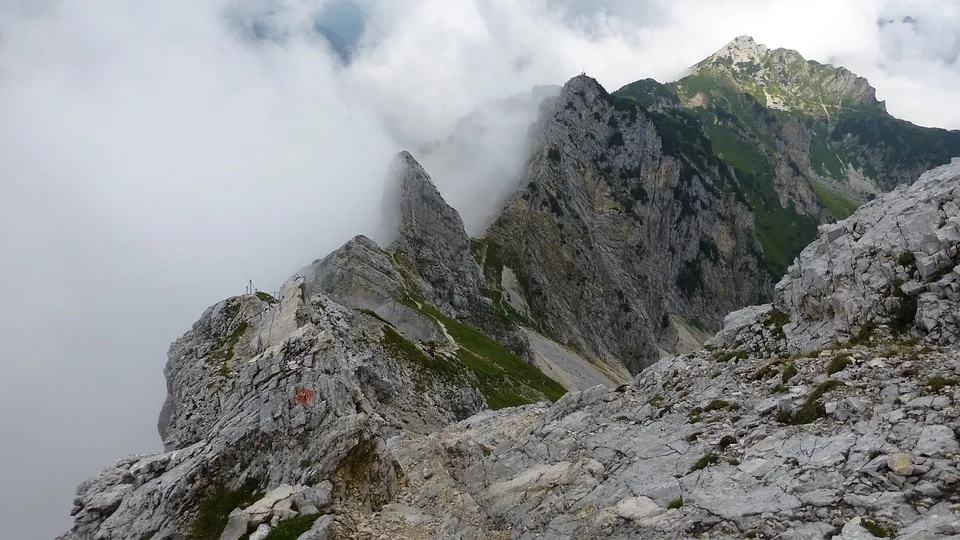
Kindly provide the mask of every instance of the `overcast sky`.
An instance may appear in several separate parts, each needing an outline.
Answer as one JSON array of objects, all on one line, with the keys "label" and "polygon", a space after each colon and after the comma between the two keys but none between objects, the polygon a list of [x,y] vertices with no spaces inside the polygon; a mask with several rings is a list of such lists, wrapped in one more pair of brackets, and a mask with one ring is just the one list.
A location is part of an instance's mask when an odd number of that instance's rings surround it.
[{"label": "overcast sky", "polygon": [[[796,49],[809,58],[840,63],[869,78],[892,113],[921,124],[960,128],[960,15],[954,1],[814,0],[771,2],[767,0],[367,0],[358,2],[368,11],[367,31],[351,66],[342,67],[311,28],[323,0],[96,0],[0,0],[0,275],[5,301],[0,316],[0,534],[13,539],[48,539],[69,527],[74,487],[124,453],[160,451],[155,419],[164,396],[163,365],[168,344],[188,329],[208,305],[242,291],[248,278],[264,290],[275,290],[294,271],[361,232],[388,241],[379,216],[385,169],[393,152],[448,137],[457,119],[480,110],[487,130],[474,141],[482,156],[465,172],[449,156],[433,155],[436,183],[477,234],[510,185],[510,170],[523,161],[522,136],[532,115],[529,106],[491,107],[492,102],[542,84],[560,84],[584,69],[611,90],[639,78],[670,79],[739,34],[751,34],[763,43]],[[252,40],[250,28],[270,28],[266,39]]]}]

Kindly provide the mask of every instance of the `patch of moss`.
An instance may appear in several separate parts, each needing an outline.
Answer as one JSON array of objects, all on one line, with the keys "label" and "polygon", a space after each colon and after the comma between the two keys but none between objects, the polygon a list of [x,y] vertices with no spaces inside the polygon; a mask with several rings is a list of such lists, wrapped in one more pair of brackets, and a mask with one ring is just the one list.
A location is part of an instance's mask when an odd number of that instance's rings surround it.
[{"label": "patch of moss", "polygon": [[914,267],[916,263],[916,257],[914,253],[909,251],[907,251],[900,254],[897,260],[898,265],[908,268]]},{"label": "patch of moss", "polygon": [[831,375],[839,372],[847,368],[852,362],[852,358],[848,355],[840,355],[832,359],[827,366],[827,373]]},{"label": "patch of moss", "polygon": [[696,471],[704,469],[715,464],[719,463],[720,459],[716,454],[708,453],[702,457],[690,468],[689,472],[692,473]]},{"label": "patch of moss", "polygon": [[674,499],[670,501],[669,502],[667,506],[668,509],[676,509],[681,508],[684,504],[682,497],[680,498]]},{"label": "patch of moss", "polygon": [[279,302],[276,298],[265,292],[259,291],[255,293],[259,299],[263,301],[271,304],[275,304]]},{"label": "patch of moss", "polygon": [[895,538],[897,534],[897,530],[891,527],[886,527],[874,521],[862,519],[860,525],[874,536],[881,538]]},{"label": "patch of moss", "polygon": [[857,334],[849,341],[850,345],[856,346],[857,345],[869,345],[873,338],[876,329],[876,325],[871,319],[862,324]]},{"label": "patch of moss", "polygon": [[820,400],[825,393],[837,387],[844,386],[844,383],[831,379],[819,384],[808,397],[803,406],[791,415],[785,411],[781,411],[777,419],[782,423],[794,425],[810,424],[818,419],[826,416],[826,412],[823,405]]},{"label": "patch of moss", "polygon": [[[214,341],[213,350],[211,358],[222,363],[227,362],[233,359],[235,355],[235,348],[241,338],[249,327],[249,323],[245,321],[240,321],[232,333],[224,339]],[[237,316],[235,314],[230,316]]]},{"label": "patch of moss", "polygon": [[301,535],[309,530],[320,516],[320,514],[312,515],[300,515],[286,520],[280,521],[270,532],[264,540],[297,540]]},{"label": "patch of moss", "polygon": [[213,489],[205,496],[198,509],[197,516],[187,536],[188,540],[218,540],[228,520],[229,514],[236,508],[245,508],[264,496],[257,482],[249,481],[235,490],[227,489],[222,486]]},{"label": "patch of moss", "polygon": [[791,360],[785,363],[781,371],[781,380],[783,384],[788,383],[790,379],[799,374],[794,361]]},{"label": "patch of moss", "polygon": [[703,410],[705,412],[710,412],[722,410],[736,410],[741,408],[740,404],[732,403],[719,399],[715,399],[708,404]]},{"label": "patch of moss", "polygon": [[948,378],[940,376],[935,376],[927,379],[925,382],[926,389],[931,393],[935,393],[947,387],[954,386],[960,384],[960,380],[953,378]]},{"label": "patch of moss", "polygon": [[790,322],[790,315],[778,309],[774,309],[764,318],[764,324],[773,327],[775,334],[782,338],[784,337],[783,327]]}]

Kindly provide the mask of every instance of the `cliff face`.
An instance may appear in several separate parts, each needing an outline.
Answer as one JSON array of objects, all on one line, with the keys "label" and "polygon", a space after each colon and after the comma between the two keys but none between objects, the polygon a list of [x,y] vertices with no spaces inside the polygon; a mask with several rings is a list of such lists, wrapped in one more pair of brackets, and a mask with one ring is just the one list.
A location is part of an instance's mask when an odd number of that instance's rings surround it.
[{"label": "cliff face", "polygon": [[541,119],[533,129],[536,147],[519,191],[508,202],[478,247],[490,289],[503,289],[504,276],[515,275],[519,286],[508,292],[514,310],[531,319],[539,329],[590,357],[626,366],[635,373],[659,358],[659,350],[676,350],[680,345],[679,332],[716,326],[731,308],[757,302],[768,289],[769,277],[762,269],[749,209],[737,199],[732,178],[714,157],[696,148],[698,132],[690,130],[694,140],[685,140],[681,121],[662,114],[659,124],[630,101],[612,97],[592,79],[581,76],[569,81],[558,98],[545,101]]},{"label": "cliff face", "polygon": [[[889,115],[868,81],[843,68],[805,60],[797,51],[770,49],[743,35],[692,68],[687,76],[665,86],[651,80],[636,81],[615,92],[657,111],[684,111],[694,118],[710,140],[711,149],[732,169],[756,218],[758,238],[764,248],[765,262],[775,275],[781,275],[800,251],[816,237],[816,225],[844,218],[875,195],[915,181],[923,171],[946,164],[960,152],[960,132],[917,126]],[[797,231],[792,238],[785,231]]]}]

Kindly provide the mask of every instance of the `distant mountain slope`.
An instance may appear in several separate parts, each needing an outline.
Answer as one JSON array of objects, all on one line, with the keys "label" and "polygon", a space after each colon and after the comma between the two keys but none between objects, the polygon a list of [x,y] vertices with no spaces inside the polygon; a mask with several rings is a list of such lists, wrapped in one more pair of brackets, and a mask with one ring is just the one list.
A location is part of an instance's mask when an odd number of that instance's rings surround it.
[{"label": "distant mountain slope", "polygon": [[646,78],[621,88],[616,95],[633,99],[645,107],[661,111],[684,111],[694,118],[709,138],[714,152],[733,168],[757,220],[757,235],[763,246],[769,268],[778,275],[814,236],[813,220],[823,222],[844,218],[876,194],[915,181],[922,171],[948,163],[951,157],[960,155],[960,131],[926,128],[890,116],[868,81],[845,69],[806,60],[797,52],[784,49],[770,49],[743,35],[692,68],[690,74],[674,83],[662,84]]},{"label": "distant mountain slope", "polygon": [[486,293],[511,318],[540,331],[589,358],[636,373],[669,351],[683,350],[687,335],[717,329],[725,313],[735,306],[748,305],[772,292],[772,275],[763,268],[763,259],[753,226],[754,218],[733,175],[715,154],[695,119],[682,111],[648,112],[630,100],[613,96],[588,76],[572,78],[557,96],[543,101],[540,119],[533,128],[533,153],[518,190],[473,249],[484,270]]}]

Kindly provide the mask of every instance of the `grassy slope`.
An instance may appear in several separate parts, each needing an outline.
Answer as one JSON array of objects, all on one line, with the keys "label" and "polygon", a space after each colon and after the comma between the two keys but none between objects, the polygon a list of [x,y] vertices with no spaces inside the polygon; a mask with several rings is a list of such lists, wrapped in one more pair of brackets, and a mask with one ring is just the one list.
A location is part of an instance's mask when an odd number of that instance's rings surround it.
[{"label": "grassy slope", "polygon": [[[661,98],[667,92],[678,92],[689,97],[698,93],[706,93],[723,106],[713,109],[695,108],[684,114],[684,130],[680,131],[663,120],[663,114],[655,112],[652,116],[664,141],[665,153],[678,152],[709,166],[717,156],[722,156],[722,165],[733,167],[739,180],[738,190],[755,215],[757,237],[763,247],[765,264],[773,275],[782,275],[793,259],[816,235],[816,223],[812,218],[798,214],[794,209],[780,207],[779,198],[772,184],[773,160],[768,156],[776,152],[775,144],[763,129],[765,108],[757,101],[738,92],[731,86],[719,85],[708,76],[693,76],[683,79],[678,85],[655,85],[653,81],[642,81],[629,85],[616,94],[634,99],[641,103],[651,100],[643,98],[642,92],[653,92]],[[741,130],[753,136],[754,141],[745,139],[728,127],[728,123],[736,123]],[[702,131],[708,138],[706,143],[700,141]],[[695,126],[689,121],[695,117]],[[724,122],[718,121],[722,114]]]},{"label": "grassy slope", "polygon": [[456,342],[456,350],[453,356],[438,354],[434,357],[427,356],[420,348],[389,326],[384,326],[384,337],[381,344],[393,355],[419,365],[436,375],[458,384],[470,384],[482,392],[491,410],[533,403],[547,399],[555,402],[567,391],[559,384],[494,340],[468,325],[448,317],[429,304],[408,300],[406,304],[435,319]]}]

